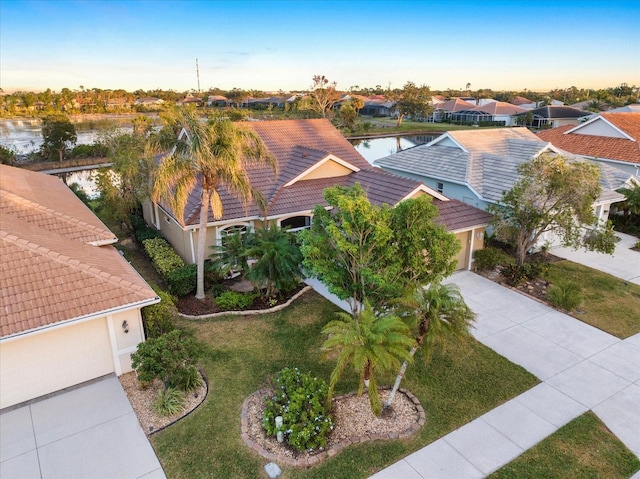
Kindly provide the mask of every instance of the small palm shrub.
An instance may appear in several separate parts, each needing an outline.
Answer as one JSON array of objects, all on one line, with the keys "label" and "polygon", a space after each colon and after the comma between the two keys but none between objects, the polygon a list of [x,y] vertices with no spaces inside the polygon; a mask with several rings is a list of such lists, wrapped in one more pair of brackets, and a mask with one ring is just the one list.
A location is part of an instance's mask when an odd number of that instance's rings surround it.
[{"label": "small palm shrub", "polygon": [[326,445],[328,433],[333,429],[333,422],[328,405],[328,386],[325,381],[309,374],[302,373],[296,368],[286,368],[277,373],[274,397],[267,398],[262,424],[268,436],[276,436],[278,431],[275,424],[276,416],[282,416],[283,420],[282,430],[285,442],[296,450],[306,450],[311,451],[318,448],[322,448]]},{"label": "small palm shrub", "polygon": [[151,405],[151,409],[162,416],[170,416],[179,412],[183,409],[185,401],[185,394],[181,390],[174,388],[168,388],[166,389],[159,390],[156,398]]},{"label": "small palm shrub", "polygon": [[580,285],[573,281],[559,281],[550,287],[547,293],[547,298],[552,305],[565,310],[570,311],[578,307],[582,301],[582,289]]}]

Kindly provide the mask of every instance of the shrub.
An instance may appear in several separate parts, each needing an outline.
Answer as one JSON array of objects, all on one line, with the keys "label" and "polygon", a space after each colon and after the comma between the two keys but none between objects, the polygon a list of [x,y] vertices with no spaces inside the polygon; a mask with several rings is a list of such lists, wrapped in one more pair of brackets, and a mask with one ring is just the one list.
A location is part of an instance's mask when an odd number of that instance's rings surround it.
[{"label": "shrub", "polygon": [[570,311],[578,307],[582,301],[582,287],[576,282],[566,280],[568,281],[559,281],[550,287],[547,293],[547,297],[550,303],[554,306],[565,310]]},{"label": "shrub", "polygon": [[161,380],[166,388],[174,387],[186,390],[190,387],[191,375],[190,368],[195,366],[201,354],[199,347],[193,338],[185,335],[183,331],[176,329],[157,338],[151,338],[139,344],[136,351],[131,354],[132,366],[136,371],[138,378],[141,382],[151,382],[155,379]]},{"label": "shrub", "polygon": [[16,149],[12,146],[8,147],[0,145],[0,164],[5,164],[11,166],[15,164],[17,157]]},{"label": "shrub", "polygon": [[240,310],[249,307],[254,301],[257,296],[253,293],[242,293],[234,291],[225,291],[217,297],[215,299],[216,304],[223,310]]},{"label": "shrub", "polygon": [[544,275],[549,267],[546,264],[540,261],[535,261],[533,262],[525,263],[521,266],[514,264],[508,264],[500,267],[500,273],[511,286],[516,286],[527,280],[535,279]]},{"label": "shrub", "polygon": [[153,288],[161,300],[159,303],[142,308],[142,317],[145,330],[145,334],[147,338],[157,338],[175,329],[173,322],[173,318],[177,310],[174,299],[171,295],[159,289]]},{"label": "shrub", "polygon": [[143,242],[143,246],[145,251],[153,263],[155,267],[161,276],[166,279],[169,273],[185,265],[184,261],[180,257],[166,240],[159,238],[155,238],[153,239],[148,239]]},{"label": "shrub", "polygon": [[197,264],[190,264],[181,266],[168,273],[165,278],[170,291],[175,295],[179,297],[185,296],[191,293],[196,289],[197,283]]},{"label": "shrub", "polygon": [[492,270],[497,266],[500,260],[500,252],[493,248],[487,248],[475,251],[473,255],[474,260],[474,264],[477,269],[481,271]]},{"label": "shrub", "polygon": [[275,425],[276,416],[282,416],[283,420],[282,430],[286,443],[298,450],[311,450],[324,447],[327,441],[326,436],[334,428],[328,405],[328,386],[325,381],[309,374],[303,374],[296,368],[286,368],[277,373],[275,392],[273,398],[267,398],[262,424],[268,435],[276,437],[278,430]]},{"label": "shrub", "polygon": [[178,413],[183,409],[185,401],[185,393],[175,388],[168,388],[159,390],[156,398],[151,405],[151,409],[163,416],[169,416]]}]

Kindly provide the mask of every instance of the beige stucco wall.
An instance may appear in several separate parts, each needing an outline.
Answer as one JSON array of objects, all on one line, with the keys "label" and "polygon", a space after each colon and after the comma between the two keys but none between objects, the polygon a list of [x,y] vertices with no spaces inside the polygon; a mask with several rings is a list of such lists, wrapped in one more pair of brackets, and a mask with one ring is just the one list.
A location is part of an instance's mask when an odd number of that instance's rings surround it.
[{"label": "beige stucco wall", "polygon": [[328,161],[326,162],[303,177],[302,179],[307,180],[322,178],[326,178],[344,176],[352,173],[352,170],[336,162],[332,161]]},{"label": "beige stucco wall", "polygon": [[[131,371],[131,362],[130,355],[144,338],[140,313],[138,308],[121,313],[70,324],[28,334],[17,338],[7,339],[0,342],[0,409],[7,407],[114,372],[120,374]],[[122,323],[126,319],[129,333],[123,332]]]},{"label": "beige stucco wall", "polygon": [[472,261],[473,256],[473,252],[484,248],[484,244],[485,228],[483,227],[473,229],[464,231],[459,231],[455,233],[455,237],[461,243],[461,249],[457,256],[458,266],[457,264],[457,269],[470,269],[470,261]]}]

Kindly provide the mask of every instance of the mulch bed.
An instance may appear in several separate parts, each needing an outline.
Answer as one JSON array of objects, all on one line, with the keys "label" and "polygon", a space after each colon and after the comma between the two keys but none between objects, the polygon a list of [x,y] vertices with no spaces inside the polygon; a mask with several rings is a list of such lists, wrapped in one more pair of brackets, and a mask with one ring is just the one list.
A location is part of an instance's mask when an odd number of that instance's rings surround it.
[{"label": "mulch bed", "polygon": [[[223,311],[215,302],[211,296],[207,295],[204,299],[200,300],[196,299],[194,295],[189,295],[178,299],[177,304],[178,311],[183,314],[193,316],[204,315],[216,313]],[[297,288],[284,295],[279,296],[275,304],[262,297],[257,297],[252,304],[242,310],[258,310],[269,309],[277,305],[287,302],[293,296],[306,286],[301,283]]]}]

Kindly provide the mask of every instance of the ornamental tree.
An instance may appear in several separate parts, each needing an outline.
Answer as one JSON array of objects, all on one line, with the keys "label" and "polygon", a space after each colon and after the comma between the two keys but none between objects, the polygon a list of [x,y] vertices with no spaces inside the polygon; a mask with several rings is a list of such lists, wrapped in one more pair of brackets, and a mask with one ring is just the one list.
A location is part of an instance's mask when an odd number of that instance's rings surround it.
[{"label": "ornamental tree", "polygon": [[587,161],[571,161],[561,156],[544,154],[518,166],[519,178],[509,191],[503,192],[501,202],[496,205],[490,205],[488,211],[494,215],[492,222],[497,238],[515,246],[517,266],[522,266],[529,251],[537,244],[544,234],[552,234],[560,238],[565,246],[577,248],[582,247],[600,252],[613,253],[615,246],[615,237],[610,223],[599,225],[592,205],[600,195],[599,177],[601,173],[597,164]]},{"label": "ornamental tree", "polygon": [[64,157],[64,153],[66,149],[75,145],[77,138],[76,130],[74,126],[66,115],[62,114],[48,115],[43,120],[42,129],[43,143],[41,147],[41,152],[49,158],[57,154],[59,160],[62,161]]}]

